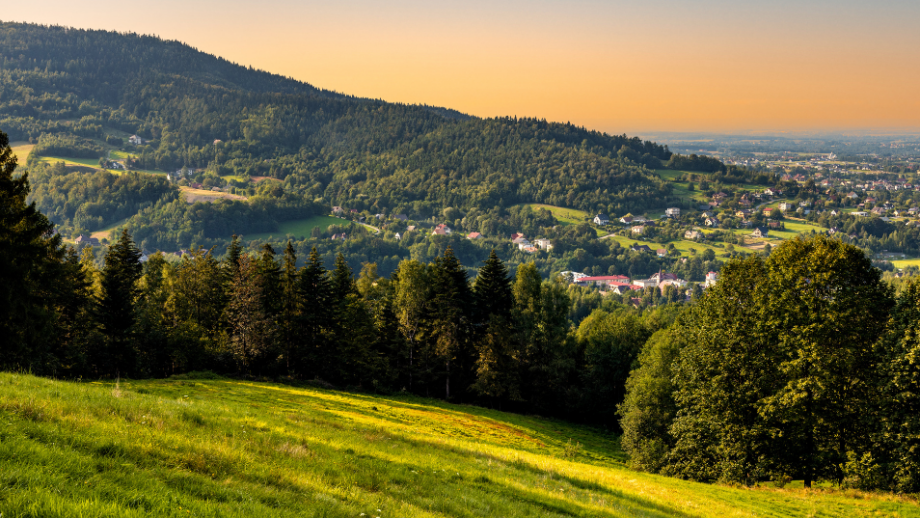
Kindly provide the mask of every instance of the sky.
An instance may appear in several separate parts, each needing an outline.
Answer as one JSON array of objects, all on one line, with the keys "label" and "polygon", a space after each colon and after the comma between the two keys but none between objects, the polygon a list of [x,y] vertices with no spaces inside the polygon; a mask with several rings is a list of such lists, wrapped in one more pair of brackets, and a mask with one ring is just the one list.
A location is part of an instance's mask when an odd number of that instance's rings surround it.
[{"label": "sky", "polygon": [[17,21],[148,34],[183,41],[199,50],[338,92],[396,102],[443,106],[481,117],[515,115],[573,123],[613,134],[658,131],[774,131],[920,130],[920,0],[630,0],[489,0],[340,0],[320,2],[309,0],[157,0],[151,3],[104,0],[31,0],[7,3],[0,13],[2,21]]}]

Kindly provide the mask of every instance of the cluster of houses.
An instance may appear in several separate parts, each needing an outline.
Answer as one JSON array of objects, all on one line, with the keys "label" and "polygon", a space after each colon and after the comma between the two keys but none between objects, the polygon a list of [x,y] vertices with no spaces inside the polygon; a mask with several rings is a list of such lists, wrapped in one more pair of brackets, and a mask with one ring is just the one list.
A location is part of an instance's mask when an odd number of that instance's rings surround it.
[{"label": "cluster of houses", "polygon": [[[591,276],[576,272],[562,272],[561,274],[578,286],[589,287],[595,287],[606,293],[616,293],[621,295],[651,287],[659,289],[663,294],[665,289],[670,286],[674,286],[680,289],[688,288],[688,281],[679,278],[676,274],[659,271],[647,279],[631,279],[624,275]],[[703,286],[707,288],[716,285],[720,273],[711,271],[706,276]]]}]

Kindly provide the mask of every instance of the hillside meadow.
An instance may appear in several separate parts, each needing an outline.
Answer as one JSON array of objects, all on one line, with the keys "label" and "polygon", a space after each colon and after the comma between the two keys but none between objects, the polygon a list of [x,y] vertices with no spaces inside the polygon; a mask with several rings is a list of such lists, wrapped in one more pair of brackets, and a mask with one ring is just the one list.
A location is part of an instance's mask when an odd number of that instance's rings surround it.
[{"label": "hillside meadow", "polygon": [[386,397],[340,392],[321,388],[221,379],[209,374],[168,380],[79,383],[58,381],[20,374],[0,374],[0,510],[4,517],[256,516],[361,517],[441,517],[452,516],[557,517],[570,516],[631,517],[903,517],[920,516],[920,508],[912,498],[827,489],[742,488],[692,483],[627,470],[615,436],[557,421],[406,396]]}]

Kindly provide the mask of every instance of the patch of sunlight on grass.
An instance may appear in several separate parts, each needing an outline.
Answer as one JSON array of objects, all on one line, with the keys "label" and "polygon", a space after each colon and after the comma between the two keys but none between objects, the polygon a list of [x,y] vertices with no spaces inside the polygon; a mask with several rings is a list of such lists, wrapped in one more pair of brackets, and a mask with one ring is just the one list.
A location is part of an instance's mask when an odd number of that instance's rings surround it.
[{"label": "patch of sunlight on grass", "polygon": [[585,426],[408,396],[373,396],[318,388],[187,376],[182,379],[80,383],[62,382],[20,374],[0,373],[0,510],[7,516],[323,516],[327,517],[386,516],[646,517],[849,516],[920,516],[914,499],[829,489],[804,490],[767,488],[746,489],[693,483],[627,470],[616,437]]}]

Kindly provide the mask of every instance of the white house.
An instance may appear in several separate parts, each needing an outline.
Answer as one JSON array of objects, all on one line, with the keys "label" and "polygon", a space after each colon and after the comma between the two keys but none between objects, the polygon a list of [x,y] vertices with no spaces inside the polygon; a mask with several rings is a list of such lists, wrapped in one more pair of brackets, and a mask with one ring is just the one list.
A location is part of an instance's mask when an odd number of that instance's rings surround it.
[{"label": "white house", "polygon": [[680,208],[667,208],[665,212],[665,214],[669,217],[676,218],[680,217]]},{"label": "white house", "polygon": [[537,239],[534,241],[534,245],[539,248],[547,251],[552,250],[553,246],[550,240],[546,239]]},{"label": "white house", "polygon": [[593,222],[598,225],[607,225],[609,222],[609,218],[605,214],[601,214],[599,213],[594,217]]},{"label": "white house", "polygon": [[705,286],[708,287],[715,285],[718,280],[719,274],[716,272],[711,271],[706,274],[705,280]]}]

